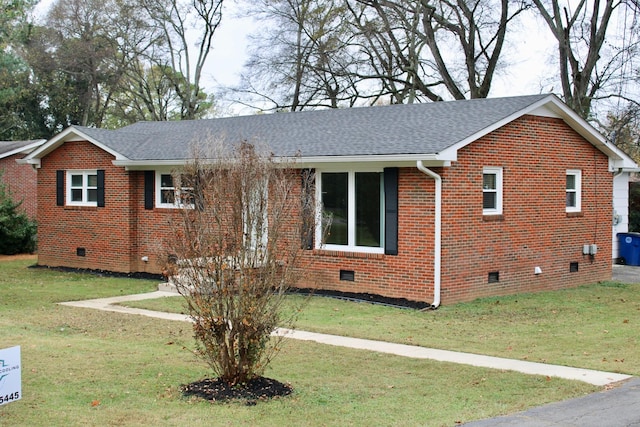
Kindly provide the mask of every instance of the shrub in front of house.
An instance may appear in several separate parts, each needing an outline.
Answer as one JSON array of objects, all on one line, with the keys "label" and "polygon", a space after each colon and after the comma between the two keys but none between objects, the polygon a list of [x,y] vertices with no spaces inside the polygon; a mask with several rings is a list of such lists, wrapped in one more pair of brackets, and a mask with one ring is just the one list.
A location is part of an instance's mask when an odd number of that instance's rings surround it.
[{"label": "shrub in front of house", "polygon": [[36,222],[32,220],[23,212],[19,208],[23,202],[15,202],[12,195],[0,180],[0,254],[9,255],[24,253],[33,253],[36,248],[36,237],[37,227]]}]

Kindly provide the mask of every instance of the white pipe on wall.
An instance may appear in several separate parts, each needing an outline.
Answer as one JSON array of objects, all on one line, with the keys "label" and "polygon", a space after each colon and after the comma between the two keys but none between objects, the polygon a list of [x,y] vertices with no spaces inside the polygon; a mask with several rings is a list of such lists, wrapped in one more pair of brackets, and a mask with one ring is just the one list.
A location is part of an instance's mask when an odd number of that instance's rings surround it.
[{"label": "white pipe on wall", "polygon": [[425,167],[422,161],[418,159],[417,164],[417,169],[434,179],[435,183],[435,217],[434,232],[435,236],[434,259],[434,299],[432,304],[433,308],[437,308],[441,302],[441,229],[442,205],[442,179],[438,174]]}]

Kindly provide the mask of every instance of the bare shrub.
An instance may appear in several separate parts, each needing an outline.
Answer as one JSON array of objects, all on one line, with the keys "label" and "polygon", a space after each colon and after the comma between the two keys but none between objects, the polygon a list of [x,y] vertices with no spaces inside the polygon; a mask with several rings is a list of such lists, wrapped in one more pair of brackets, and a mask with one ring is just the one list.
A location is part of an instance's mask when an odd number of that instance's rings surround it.
[{"label": "bare shrub", "polygon": [[270,337],[276,326],[289,326],[298,310],[283,310],[284,294],[295,282],[296,272],[303,268],[302,261],[311,257],[301,257],[309,229],[314,223],[313,192],[311,188],[312,174],[275,160],[272,156],[262,153],[251,144],[243,143],[228,150],[220,148],[204,156],[201,150],[194,154],[194,160],[173,176],[177,202],[182,206],[172,226],[174,234],[165,245],[171,260],[166,267],[180,294],[185,298],[188,311],[194,322],[194,334],[199,354],[219,378],[231,385],[243,384],[261,375],[274,354],[282,337]]}]

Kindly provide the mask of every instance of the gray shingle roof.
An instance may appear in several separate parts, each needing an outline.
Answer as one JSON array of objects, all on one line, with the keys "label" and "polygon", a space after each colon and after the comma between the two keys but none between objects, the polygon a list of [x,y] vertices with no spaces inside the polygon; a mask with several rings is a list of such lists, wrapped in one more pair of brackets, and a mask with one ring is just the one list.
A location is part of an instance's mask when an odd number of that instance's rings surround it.
[{"label": "gray shingle roof", "polygon": [[110,130],[75,127],[92,138],[131,160],[180,160],[189,158],[191,144],[206,140],[208,135],[214,138],[221,138],[229,144],[244,141],[267,145],[277,156],[293,156],[299,153],[304,157],[428,154],[435,154],[463,140],[528,107],[549,95],[538,95],[404,105],[397,105],[281,113],[188,121],[156,122],[141,122],[116,130]]},{"label": "gray shingle roof", "polygon": [[45,140],[25,140],[21,141],[0,141],[0,158],[4,157],[5,153],[15,152],[15,151],[36,143],[40,143],[41,144],[45,142]]}]

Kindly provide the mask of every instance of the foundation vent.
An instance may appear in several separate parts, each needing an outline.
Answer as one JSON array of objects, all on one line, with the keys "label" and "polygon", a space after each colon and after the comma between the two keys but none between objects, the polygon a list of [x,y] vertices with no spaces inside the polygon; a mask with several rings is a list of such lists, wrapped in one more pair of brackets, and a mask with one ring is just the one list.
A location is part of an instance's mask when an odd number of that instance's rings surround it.
[{"label": "foundation vent", "polygon": [[355,279],[355,272],[352,270],[340,270],[340,280],[343,281],[354,281]]}]

